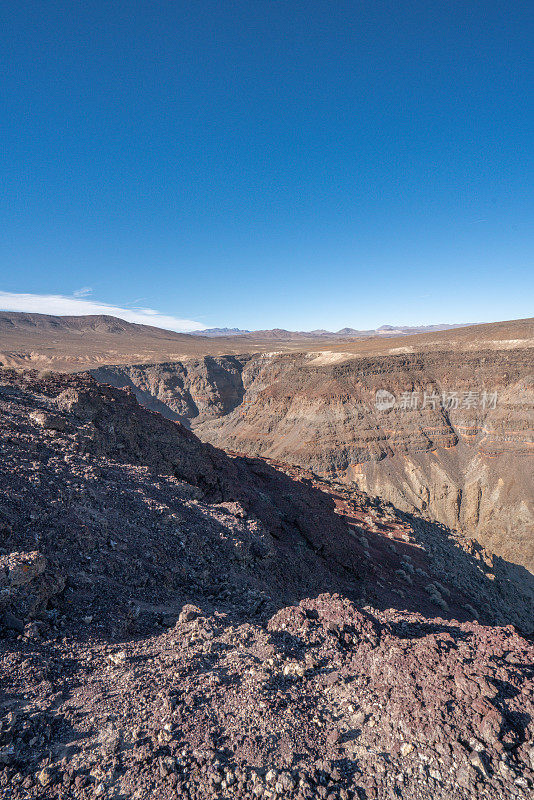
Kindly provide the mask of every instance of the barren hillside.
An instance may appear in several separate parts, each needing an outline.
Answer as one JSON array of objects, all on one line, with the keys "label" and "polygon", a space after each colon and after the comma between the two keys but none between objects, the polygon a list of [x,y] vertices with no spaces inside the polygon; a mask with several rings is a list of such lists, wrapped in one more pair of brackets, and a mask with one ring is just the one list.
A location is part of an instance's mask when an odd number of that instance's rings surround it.
[{"label": "barren hillside", "polygon": [[219,797],[354,800],[400,796],[408,800],[452,800],[528,798],[534,781],[532,676],[533,648],[526,637],[534,622],[532,577],[449,531],[347,487],[259,459],[232,457],[204,443],[180,424],[141,408],[131,393],[99,385],[88,376],[39,376],[3,371],[0,384],[0,568],[0,677],[0,791],[8,798],[190,798],[197,800]]},{"label": "barren hillside", "polygon": [[271,331],[212,338],[178,333],[148,326],[129,323],[115,317],[97,316],[65,317],[0,311],[0,365],[33,367],[71,372],[101,365],[118,364],[159,363],[209,355],[230,355],[276,351],[291,352],[323,350],[364,355],[451,349],[503,349],[532,346],[534,342],[534,320],[525,320],[479,325],[414,335],[362,337],[329,340],[326,335],[301,335],[286,331]]}]

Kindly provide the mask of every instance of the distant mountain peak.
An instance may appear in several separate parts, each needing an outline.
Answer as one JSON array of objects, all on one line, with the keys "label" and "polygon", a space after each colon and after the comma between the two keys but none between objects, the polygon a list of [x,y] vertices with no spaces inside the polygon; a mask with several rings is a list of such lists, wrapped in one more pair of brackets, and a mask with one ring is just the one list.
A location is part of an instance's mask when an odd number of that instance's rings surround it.
[{"label": "distant mountain peak", "polygon": [[340,338],[357,338],[379,336],[398,336],[444,330],[466,326],[472,323],[458,324],[444,324],[412,326],[384,324],[374,329],[357,329],[350,327],[345,327],[334,332],[323,329],[316,329],[309,331],[294,331],[277,328],[272,329],[252,330],[226,327],[210,328],[195,332],[191,335],[210,337],[227,336],[252,336],[256,338],[274,339],[325,338],[333,339]]},{"label": "distant mountain peak", "polygon": [[208,328],[198,331],[197,335],[203,336],[214,337],[221,336],[238,335],[250,333],[250,331],[237,328],[237,327],[217,327],[213,328]]}]

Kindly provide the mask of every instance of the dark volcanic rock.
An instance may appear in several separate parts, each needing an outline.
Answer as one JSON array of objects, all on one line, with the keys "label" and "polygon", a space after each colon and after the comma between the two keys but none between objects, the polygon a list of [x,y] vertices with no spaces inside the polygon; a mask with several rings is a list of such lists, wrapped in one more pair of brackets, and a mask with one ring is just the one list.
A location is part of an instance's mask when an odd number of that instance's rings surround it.
[{"label": "dark volcanic rock", "polygon": [[[231,457],[203,443],[181,425],[142,409],[130,393],[96,384],[89,376],[39,378],[5,371],[0,382],[0,675],[0,797],[13,798],[228,798],[404,798],[408,800],[528,797],[533,788],[533,646],[510,622],[527,627],[532,618],[527,599],[481,548],[473,552],[448,532],[339,484],[328,483],[299,468],[283,469],[259,459]],[[54,414],[54,427],[41,423]]]}]

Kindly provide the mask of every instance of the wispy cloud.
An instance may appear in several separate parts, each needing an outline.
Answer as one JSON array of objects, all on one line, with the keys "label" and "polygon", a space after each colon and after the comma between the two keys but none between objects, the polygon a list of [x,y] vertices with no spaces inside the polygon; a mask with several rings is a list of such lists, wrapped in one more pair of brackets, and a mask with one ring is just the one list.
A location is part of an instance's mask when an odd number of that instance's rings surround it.
[{"label": "wispy cloud", "polygon": [[[198,322],[163,314],[156,310],[143,307],[125,308],[87,299],[77,293],[73,296],[57,295],[42,295],[26,293],[15,293],[0,291],[0,309],[10,311],[16,311],[57,315],[106,315],[118,317],[130,322],[150,325],[180,332],[190,332],[205,329],[206,325]],[[83,292],[90,287],[84,287]]]},{"label": "wispy cloud", "polygon": [[91,287],[82,287],[79,289],[73,292],[73,296],[77,298],[81,298],[86,297],[92,294],[93,290]]}]

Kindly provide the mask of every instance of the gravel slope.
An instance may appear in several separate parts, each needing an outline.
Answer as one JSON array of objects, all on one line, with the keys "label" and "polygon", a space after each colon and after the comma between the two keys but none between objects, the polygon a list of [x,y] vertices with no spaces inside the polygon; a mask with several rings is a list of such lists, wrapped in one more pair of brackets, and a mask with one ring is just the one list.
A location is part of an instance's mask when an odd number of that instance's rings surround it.
[{"label": "gravel slope", "polygon": [[506,565],[448,531],[305,471],[223,453],[201,442],[186,428],[140,407],[131,393],[99,385],[87,375],[39,377],[4,371],[0,384],[0,675],[0,796],[8,798],[331,798],[473,798],[529,797],[533,783],[533,645],[522,633],[533,620],[528,596]]}]

